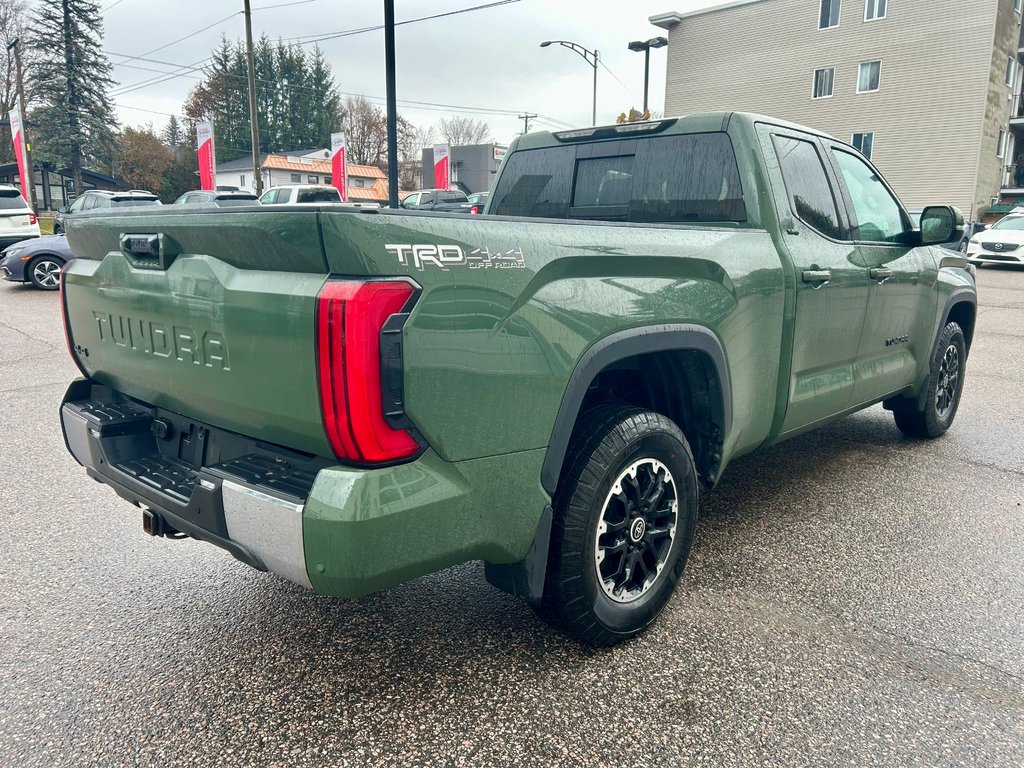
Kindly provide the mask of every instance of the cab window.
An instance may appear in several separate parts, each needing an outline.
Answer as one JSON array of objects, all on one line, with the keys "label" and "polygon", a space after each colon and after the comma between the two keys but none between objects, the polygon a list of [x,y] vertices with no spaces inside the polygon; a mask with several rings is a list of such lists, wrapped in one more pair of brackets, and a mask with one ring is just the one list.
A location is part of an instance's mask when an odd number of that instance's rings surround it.
[{"label": "cab window", "polygon": [[864,161],[850,152],[833,149],[833,153],[848,191],[856,221],[853,229],[854,239],[860,241],[894,243],[904,242],[910,227],[899,203],[890,192],[876,171]]},{"label": "cab window", "polygon": [[83,210],[87,197],[80,197],[74,201],[69,208],[68,213],[77,213]]},{"label": "cab window", "polygon": [[773,139],[792,213],[802,222],[825,236],[838,240],[846,239],[846,234],[840,224],[836,200],[817,149],[811,141],[776,135]]}]

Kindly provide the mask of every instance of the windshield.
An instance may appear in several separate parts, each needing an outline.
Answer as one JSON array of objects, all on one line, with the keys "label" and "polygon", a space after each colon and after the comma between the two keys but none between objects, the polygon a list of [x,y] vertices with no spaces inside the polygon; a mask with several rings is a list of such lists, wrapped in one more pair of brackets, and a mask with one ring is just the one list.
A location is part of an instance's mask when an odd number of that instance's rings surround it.
[{"label": "windshield", "polygon": [[1004,218],[992,226],[990,230],[1011,230],[1020,231],[1024,230],[1024,216],[1009,216]]}]

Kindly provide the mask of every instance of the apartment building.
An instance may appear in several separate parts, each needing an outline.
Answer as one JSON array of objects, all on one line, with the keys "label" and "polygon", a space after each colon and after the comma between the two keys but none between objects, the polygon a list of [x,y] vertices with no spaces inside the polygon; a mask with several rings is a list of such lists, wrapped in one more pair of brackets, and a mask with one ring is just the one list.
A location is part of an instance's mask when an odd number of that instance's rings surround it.
[{"label": "apartment building", "polygon": [[711,8],[686,13],[668,12],[650,18],[651,23],[669,31],[665,113],[670,115],[712,110],[738,110],[764,113],[817,128],[855,145],[881,169],[910,209],[943,203],[957,205],[969,220],[988,219],[1024,197],[1024,169],[1017,171],[1016,157],[1024,155],[1024,99],[1020,96],[1024,40],[1021,29],[1022,0],[733,0]]}]

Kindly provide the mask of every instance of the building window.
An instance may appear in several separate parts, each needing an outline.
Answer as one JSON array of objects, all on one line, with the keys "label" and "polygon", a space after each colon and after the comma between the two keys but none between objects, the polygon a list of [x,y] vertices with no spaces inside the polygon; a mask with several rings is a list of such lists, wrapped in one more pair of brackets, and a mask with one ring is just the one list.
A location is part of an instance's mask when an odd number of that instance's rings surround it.
[{"label": "building window", "polygon": [[840,18],[841,0],[820,0],[819,29],[826,29],[839,26]]},{"label": "building window", "polygon": [[297,173],[291,173],[290,176],[291,183],[301,183],[301,174]]},{"label": "building window", "polygon": [[318,182],[318,177],[314,175],[308,175],[307,178],[307,183],[312,184],[317,184]]},{"label": "building window", "polygon": [[833,96],[834,73],[835,69],[831,67],[814,70],[813,91],[812,97],[816,99],[823,98],[827,98]]},{"label": "building window", "polygon": [[872,61],[870,62],[862,62],[859,67],[857,93],[862,93],[871,92],[879,90],[880,72],[880,61]]},{"label": "building window", "polygon": [[1000,130],[998,135],[996,156],[1004,159],[1005,155],[1007,134],[1005,130]]},{"label": "building window", "polygon": [[331,185],[332,183],[332,176],[330,175],[325,175],[323,178],[323,183],[327,185]]},{"label": "building window", "polygon": [[245,187],[246,183],[245,179],[246,179],[245,175],[240,175],[240,187]]},{"label": "building window", "polygon": [[872,155],[873,145],[873,132],[861,132],[852,134],[851,144],[867,158],[870,159]]},{"label": "building window", "polygon": [[886,15],[887,0],[866,0],[865,11],[865,21],[884,19]]},{"label": "building window", "polygon": [[1014,0],[1014,9],[1016,13],[1021,14],[1022,10],[1022,4],[1024,4],[1024,0]]},{"label": "building window", "polygon": [[1006,71],[1005,84],[1009,86],[1013,85],[1016,61],[1013,56],[1007,58],[1007,66]]}]

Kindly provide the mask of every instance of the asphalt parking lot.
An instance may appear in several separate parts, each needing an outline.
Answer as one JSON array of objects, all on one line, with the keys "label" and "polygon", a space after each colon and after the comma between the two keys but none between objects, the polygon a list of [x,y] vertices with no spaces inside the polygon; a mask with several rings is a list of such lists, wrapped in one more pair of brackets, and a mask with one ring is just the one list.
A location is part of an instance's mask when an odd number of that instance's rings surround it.
[{"label": "asphalt parking lot", "polygon": [[468,564],[365,599],[343,600],[317,597],[272,575],[255,572],[205,543],[155,540],[143,535],[138,511],[86,476],[64,449],[57,419],[58,402],[75,370],[65,351],[56,295],[0,283],[0,646],[0,766],[657,765],[1024,765],[1024,620],[1024,271],[986,268],[979,272],[980,313],[963,402],[950,434],[931,444],[904,439],[878,407],[731,465],[719,489],[703,498],[695,548],[682,587],[659,622],[640,638],[608,651],[587,651],[547,629],[526,606],[486,585],[480,564]]}]

